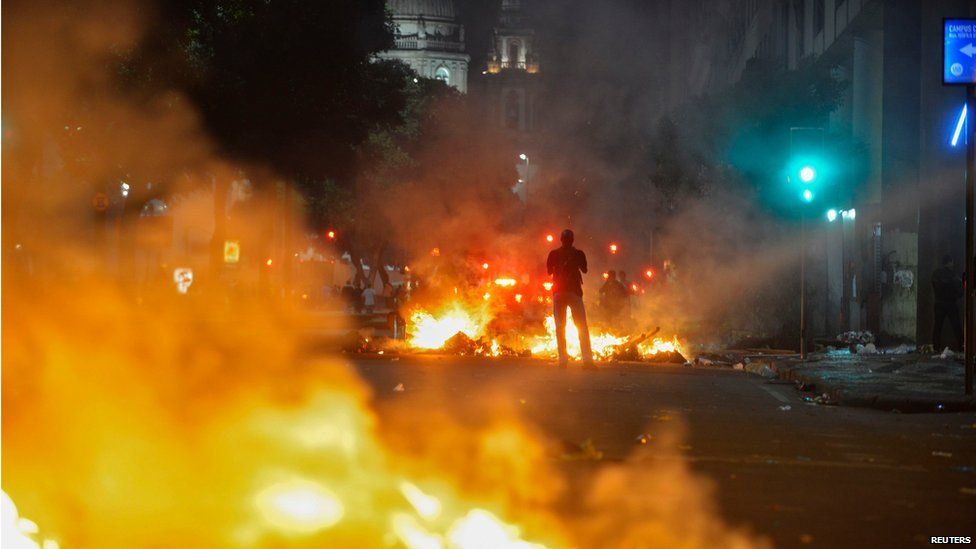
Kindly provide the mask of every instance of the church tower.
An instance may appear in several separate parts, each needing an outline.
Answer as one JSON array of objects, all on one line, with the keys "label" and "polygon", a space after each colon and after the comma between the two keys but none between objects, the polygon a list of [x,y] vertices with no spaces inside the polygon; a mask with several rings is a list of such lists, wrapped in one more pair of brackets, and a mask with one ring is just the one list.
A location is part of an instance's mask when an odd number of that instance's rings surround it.
[{"label": "church tower", "polygon": [[528,201],[541,164],[536,152],[536,135],[541,126],[537,112],[540,64],[536,53],[536,36],[533,26],[521,0],[501,0],[501,9],[498,22],[492,31],[484,74],[487,108],[490,124],[509,133],[512,141],[518,148],[519,152],[516,163],[519,178],[512,189],[524,202]]},{"label": "church tower", "polygon": [[383,59],[394,59],[403,61],[422,77],[437,79],[442,81],[463,93],[467,92],[469,56],[465,51],[464,27],[457,22],[453,0],[387,0],[387,6],[396,28],[395,48],[377,55]]},{"label": "church tower", "polygon": [[494,27],[489,47],[486,74],[492,105],[491,111],[494,122],[505,128],[520,132],[531,132],[535,130],[537,122],[535,114],[536,76],[539,71],[539,64],[535,50],[535,33],[523,9],[521,0],[503,0],[498,25]]}]

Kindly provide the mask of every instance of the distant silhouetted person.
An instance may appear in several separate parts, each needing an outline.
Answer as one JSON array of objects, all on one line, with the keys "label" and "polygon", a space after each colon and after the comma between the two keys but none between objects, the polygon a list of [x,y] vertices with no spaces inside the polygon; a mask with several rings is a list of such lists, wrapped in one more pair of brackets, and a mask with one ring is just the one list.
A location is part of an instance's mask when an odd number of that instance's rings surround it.
[{"label": "distant silhouetted person", "polygon": [[585,309],[582,297],[582,274],[588,271],[586,256],[582,251],[573,247],[574,235],[571,230],[567,229],[561,233],[560,239],[562,246],[550,252],[547,261],[547,271],[553,278],[553,303],[559,363],[560,367],[565,367],[568,361],[565,326],[567,308],[571,311],[574,323],[578,330],[584,368],[595,368],[593,361]]},{"label": "distant silhouetted person", "polygon": [[618,274],[618,281],[623,291],[621,299],[622,301],[622,312],[625,319],[630,319],[631,313],[633,289],[625,271],[621,270]]},{"label": "distant silhouetted person", "polygon": [[607,272],[607,279],[601,287],[599,291],[599,300],[600,306],[607,321],[614,325],[618,323],[620,319],[620,315],[626,303],[627,296],[627,292],[623,285],[618,281],[616,271],[611,270]]},{"label": "distant silhouetted person", "polygon": [[368,286],[362,290],[362,294],[363,306],[367,314],[373,314],[376,300],[375,301],[376,296],[375,292],[372,286]]},{"label": "distant silhouetted person", "polygon": [[932,282],[934,294],[934,308],[933,347],[937,352],[943,349],[942,331],[944,319],[948,318],[959,350],[963,348],[962,331],[960,316],[957,304],[958,299],[963,295],[963,285],[961,277],[957,275],[954,269],[954,262],[952,256],[946,255],[942,261],[942,266],[935,270],[932,276]]}]

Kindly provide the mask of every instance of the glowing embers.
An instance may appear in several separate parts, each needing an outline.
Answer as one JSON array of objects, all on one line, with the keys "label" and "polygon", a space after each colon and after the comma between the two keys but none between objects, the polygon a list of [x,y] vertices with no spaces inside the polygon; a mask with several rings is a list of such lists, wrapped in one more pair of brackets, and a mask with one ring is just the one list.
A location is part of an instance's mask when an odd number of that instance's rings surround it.
[{"label": "glowing embers", "polygon": [[334,526],[342,519],[345,512],[344,505],[335,494],[320,484],[306,479],[294,479],[276,483],[261,491],[255,496],[254,503],[260,515],[270,527],[285,534],[308,535]]}]

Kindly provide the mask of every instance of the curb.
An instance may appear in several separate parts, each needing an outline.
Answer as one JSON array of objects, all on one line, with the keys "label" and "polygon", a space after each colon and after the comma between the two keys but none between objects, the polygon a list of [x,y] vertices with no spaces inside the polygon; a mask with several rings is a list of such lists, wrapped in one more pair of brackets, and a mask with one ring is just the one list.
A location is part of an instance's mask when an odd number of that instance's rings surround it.
[{"label": "curb", "polygon": [[841,385],[825,382],[817,376],[801,373],[781,364],[777,364],[778,379],[791,381],[815,387],[815,392],[827,395],[831,402],[843,406],[865,408],[906,413],[930,413],[976,411],[976,397],[961,395],[954,395],[939,397],[924,395],[888,395],[865,392],[857,392]]}]

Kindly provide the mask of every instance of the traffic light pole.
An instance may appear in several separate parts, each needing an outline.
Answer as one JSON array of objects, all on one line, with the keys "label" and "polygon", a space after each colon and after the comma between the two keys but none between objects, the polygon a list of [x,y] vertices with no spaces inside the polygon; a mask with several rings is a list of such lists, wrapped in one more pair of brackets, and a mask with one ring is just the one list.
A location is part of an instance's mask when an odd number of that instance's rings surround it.
[{"label": "traffic light pole", "polygon": [[971,123],[976,117],[976,85],[967,85],[967,112],[966,129],[967,145],[966,168],[966,212],[965,301],[964,337],[965,365],[965,394],[973,395],[974,357],[976,346],[976,316],[974,314],[974,291],[976,291],[976,265],[973,260],[976,255],[974,248],[974,187],[976,187],[976,132],[976,123]]},{"label": "traffic light pole", "polygon": [[807,250],[806,247],[806,216],[805,207],[801,211],[801,226],[800,249],[800,348],[800,358],[805,361],[807,357],[806,326],[806,315],[805,311],[806,305],[805,276],[805,267]]}]

